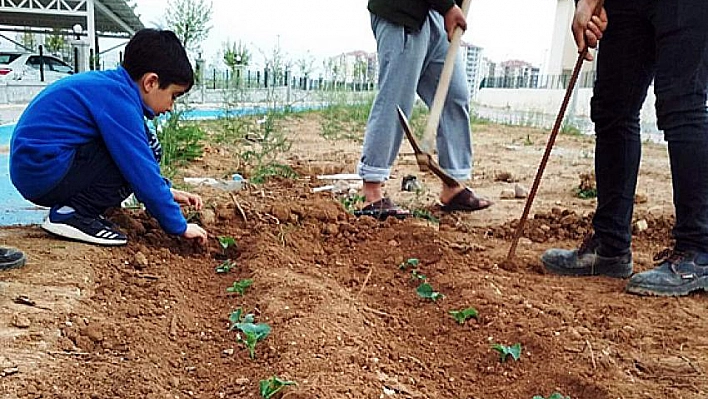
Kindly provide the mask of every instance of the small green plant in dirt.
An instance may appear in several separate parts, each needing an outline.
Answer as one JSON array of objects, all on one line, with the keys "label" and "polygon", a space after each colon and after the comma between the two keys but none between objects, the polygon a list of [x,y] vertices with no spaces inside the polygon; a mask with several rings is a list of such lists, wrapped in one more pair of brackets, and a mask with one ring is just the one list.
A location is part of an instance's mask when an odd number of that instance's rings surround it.
[{"label": "small green plant in dirt", "polygon": [[568,396],[565,396],[560,393],[556,392],[555,392],[546,398],[540,395],[536,395],[531,399],[572,399]]},{"label": "small green plant in dirt", "polygon": [[284,131],[279,126],[284,114],[282,112],[270,111],[260,119],[257,123],[260,127],[256,132],[249,133],[241,142],[245,150],[238,154],[239,158],[250,170],[249,182],[260,185],[272,177],[294,178],[298,176],[289,166],[278,163],[277,158],[280,154],[285,153],[290,150],[292,144],[287,138]]},{"label": "small green plant in dirt", "polygon": [[297,383],[293,381],[285,380],[281,379],[277,376],[272,376],[271,378],[264,380],[260,380],[259,384],[259,388],[261,396],[266,399],[270,399],[278,393],[287,386],[297,385]]},{"label": "small green plant in dirt", "polygon": [[233,263],[230,259],[226,259],[219,265],[215,268],[215,272],[219,274],[221,274],[228,273],[231,269],[235,267],[235,263]]},{"label": "small green plant in dirt", "polygon": [[268,324],[262,323],[243,322],[239,323],[236,323],[234,327],[239,330],[237,337],[237,341],[243,344],[249,352],[250,359],[255,359],[255,350],[257,343],[266,338],[271,333],[271,328]]},{"label": "small green plant in dirt", "polygon": [[235,281],[232,286],[227,288],[226,291],[232,293],[237,293],[241,295],[244,295],[247,288],[248,288],[253,284],[253,280],[251,279],[242,279],[244,280]]},{"label": "small green plant in dirt", "polygon": [[420,262],[419,263],[419,259],[415,258],[409,258],[399,265],[399,269],[404,271],[409,269],[410,268],[414,268],[418,266]]},{"label": "small green plant in dirt", "polygon": [[365,202],[365,196],[361,195],[348,195],[341,198],[340,201],[344,207],[347,212],[352,213],[357,209],[357,204]]},{"label": "small green plant in dirt", "polygon": [[424,282],[417,287],[416,292],[418,296],[424,299],[428,299],[434,302],[440,299],[444,298],[444,295],[439,292],[435,291],[432,286],[428,283]]},{"label": "small green plant in dirt", "polygon": [[588,189],[576,188],[575,191],[576,196],[581,199],[592,199],[597,197],[597,190],[596,188]]},{"label": "small green plant in dirt", "polygon": [[562,125],[560,130],[561,134],[564,134],[577,136],[581,134],[581,132],[579,128],[572,123],[564,122]]},{"label": "small green plant in dirt", "polygon": [[234,238],[230,236],[218,236],[217,238],[224,254],[225,254],[229,247],[235,246],[236,242]]},{"label": "small green plant in dirt", "polygon": [[411,280],[416,281],[424,281],[428,278],[425,275],[420,273],[417,269],[413,269],[412,271],[411,269]]},{"label": "small green plant in dirt", "polygon": [[432,215],[432,214],[429,210],[423,209],[414,209],[412,212],[413,217],[426,220],[433,223],[437,224],[439,223],[439,219]]},{"label": "small green plant in dirt", "polygon": [[336,99],[327,107],[320,111],[321,119],[320,125],[321,129],[321,136],[328,140],[334,141],[343,140],[362,141],[370,109],[373,101],[373,97],[369,97],[359,102],[353,103],[349,103],[346,98],[341,97]]},{"label": "small green plant in dirt", "polygon": [[467,320],[471,318],[478,319],[478,312],[474,307],[469,307],[464,309],[458,310],[450,310],[449,313],[459,324],[464,324]]},{"label": "small green plant in dirt", "polygon": [[500,362],[505,362],[510,355],[514,361],[518,361],[521,355],[522,347],[520,343],[516,343],[510,346],[507,346],[497,343],[492,345],[493,350],[497,351],[500,356]]},{"label": "small green plant in dirt", "polygon": [[178,167],[183,166],[203,155],[203,146],[201,142],[205,136],[204,132],[196,123],[184,120],[182,111],[175,111],[168,114],[166,118],[157,118],[153,120],[153,126],[156,132],[162,148],[162,154],[161,165],[165,176],[170,177],[174,176]]},{"label": "small green plant in dirt", "polygon": [[230,326],[229,331],[234,331],[239,323],[255,323],[255,318],[254,314],[250,313],[244,314],[244,310],[240,307],[235,310],[229,315]]},{"label": "small green plant in dirt", "polygon": [[530,137],[530,134],[527,134],[525,139],[523,143],[526,146],[532,146],[534,144]]}]

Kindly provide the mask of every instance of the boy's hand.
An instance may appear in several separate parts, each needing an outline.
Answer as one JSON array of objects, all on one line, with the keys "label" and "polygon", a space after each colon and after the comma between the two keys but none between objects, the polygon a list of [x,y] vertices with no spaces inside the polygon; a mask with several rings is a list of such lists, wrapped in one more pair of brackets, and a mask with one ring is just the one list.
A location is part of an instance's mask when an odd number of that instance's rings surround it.
[{"label": "boy's hand", "polygon": [[206,231],[200,226],[196,224],[189,223],[185,231],[182,236],[189,239],[196,239],[202,245],[206,245],[208,241],[208,236]]},{"label": "boy's hand", "polygon": [[170,189],[174,199],[177,203],[185,205],[192,206],[197,210],[201,210],[203,207],[203,202],[200,196],[198,195],[179,190],[174,189]]},{"label": "boy's hand", "polygon": [[451,41],[455,28],[459,26],[464,32],[467,28],[467,23],[464,14],[459,6],[455,5],[448,10],[444,16],[445,29],[448,37],[448,41]]},{"label": "boy's hand", "polygon": [[[598,15],[594,14],[600,0],[579,0],[577,4],[571,28],[579,53],[582,53],[587,47],[591,48],[595,48],[602,37],[603,33],[607,27],[608,21],[605,9],[602,7]],[[592,61],[593,57],[591,53],[587,52],[585,56],[585,60]]]}]

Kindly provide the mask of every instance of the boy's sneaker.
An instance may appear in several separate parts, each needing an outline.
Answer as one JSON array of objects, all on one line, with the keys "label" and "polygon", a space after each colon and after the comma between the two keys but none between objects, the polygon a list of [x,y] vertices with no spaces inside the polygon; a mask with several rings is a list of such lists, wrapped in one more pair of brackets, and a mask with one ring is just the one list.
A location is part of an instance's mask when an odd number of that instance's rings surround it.
[{"label": "boy's sneaker", "polygon": [[7,270],[20,267],[24,265],[26,261],[26,258],[23,252],[13,248],[4,247],[0,247],[0,271]]},{"label": "boy's sneaker", "polygon": [[701,289],[708,290],[708,253],[691,251],[687,252],[667,250],[657,255],[654,259],[662,261],[656,268],[633,275],[629,280],[626,289],[629,293],[641,295],[676,296],[686,295],[693,291]]},{"label": "boy's sneaker", "polygon": [[577,250],[549,249],[542,255],[541,260],[547,270],[552,273],[561,275],[582,276],[595,276],[600,275],[617,278],[624,278],[629,277],[632,273],[633,268],[631,251],[628,251],[624,254],[616,256],[603,256],[599,254],[600,245],[599,240],[595,239],[593,235],[589,235]]},{"label": "boy's sneaker", "polygon": [[88,243],[108,246],[125,245],[127,242],[127,237],[122,233],[113,228],[108,226],[97,218],[86,217],[80,215],[76,212],[72,212],[67,214],[61,214],[57,212],[57,208],[53,207],[41,227],[45,230],[53,234],[66,238]]}]

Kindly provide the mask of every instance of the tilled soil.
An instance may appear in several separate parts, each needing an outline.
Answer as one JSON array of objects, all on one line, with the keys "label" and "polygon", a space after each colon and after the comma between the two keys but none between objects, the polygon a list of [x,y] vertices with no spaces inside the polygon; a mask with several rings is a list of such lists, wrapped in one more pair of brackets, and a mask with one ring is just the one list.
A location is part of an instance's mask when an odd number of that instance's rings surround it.
[{"label": "tilled soil", "polygon": [[[24,268],[3,273],[0,289],[0,393],[7,398],[202,398],[259,397],[258,382],[274,375],[298,383],[282,391],[287,398],[530,398],[559,392],[572,398],[705,398],[708,394],[708,347],[706,298],[703,292],[683,298],[644,298],[624,293],[624,280],[604,278],[569,278],[546,274],[538,258],[547,247],[576,247],[590,230],[594,200],[581,200],[573,195],[581,174],[592,169],[592,138],[561,135],[512,263],[505,261],[525,200],[500,200],[498,192],[517,183],[530,188],[547,132],[491,125],[475,127],[476,170],[472,188],[497,202],[491,209],[469,214],[441,214],[434,205],[437,186],[432,178],[417,173],[414,159],[406,155],[397,162],[395,177],[416,173],[427,188],[417,194],[399,191],[400,179],[388,184],[389,194],[401,204],[428,209],[439,223],[419,218],[378,220],[352,217],[333,193],[311,193],[319,173],[351,172],[359,155],[357,142],[327,142],[319,135],[319,117],[313,113],[285,124],[295,145],[285,160],[300,172],[300,179],[272,181],[231,194],[199,187],[208,207],[194,216],[213,236],[207,248],[164,234],[153,219],[141,211],[118,210],[110,218],[130,234],[129,246],[118,248],[98,248],[51,238],[36,227],[1,229],[0,241],[25,249],[31,259]],[[653,267],[652,256],[671,245],[671,191],[664,146],[647,144],[638,193],[633,249],[636,271]],[[253,360],[230,327],[229,314],[240,307],[273,328],[271,334],[257,345]],[[194,176],[232,172],[228,150],[213,151],[186,171]],[[433,302],[415,294],[420,282],[405,265],[410,258],[419,260],[415,268],[443,298]],[[501,361],[492,344],[522,344],[521,359]],[[459,325],[448,312],[474,306],[480,316]],[[249,278],[254,284],[241,295],[225,291],[235,281]],[[233,236],[238,246],[223,251],[217,236]],[[227,257],[236,267],[219,275],[214,269]],[[35,305],[14,302],[23,295]]]}]

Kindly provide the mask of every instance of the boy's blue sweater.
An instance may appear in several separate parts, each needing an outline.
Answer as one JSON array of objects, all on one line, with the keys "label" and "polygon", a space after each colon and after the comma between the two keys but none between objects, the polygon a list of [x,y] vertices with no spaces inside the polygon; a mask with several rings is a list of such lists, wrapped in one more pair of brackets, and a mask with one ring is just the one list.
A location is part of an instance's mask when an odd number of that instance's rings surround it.
[{"label": "boy's blue sweater", "polygon": [[167,184],[161,176],[160,168],[149,146],[144,126],[144,117],[154,119],[154,112],[142,101],[137,83],[132,80],[123,67],[114,70],[85,72],[62,79],[49,86],[34,98],[20,118],[13,133],[10,152],[10,174],[12,182],[21,194],[28,199],[38,198],[47,193],[61,181],[70,168],[77,148],[94,140],[103,140],[114,161],[140,201],[144,203],[148,211],[155,217],[167,233],[181,235],[187,228],[186,221]]}]

